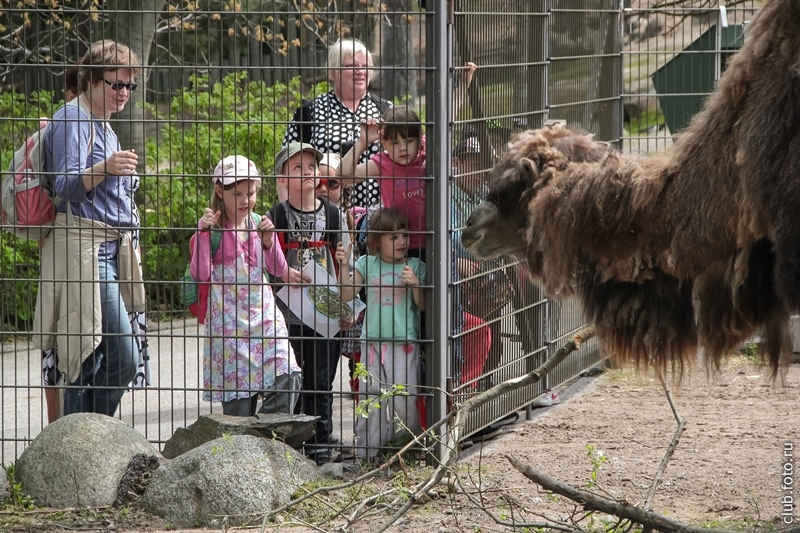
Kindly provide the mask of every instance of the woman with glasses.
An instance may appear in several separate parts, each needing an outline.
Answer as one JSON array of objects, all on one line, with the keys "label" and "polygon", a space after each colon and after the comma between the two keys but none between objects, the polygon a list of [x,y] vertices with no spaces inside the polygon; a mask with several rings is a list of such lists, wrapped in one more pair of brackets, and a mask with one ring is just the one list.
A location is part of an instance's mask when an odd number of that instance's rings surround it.
[{"label": "woman with glasses", "polygon": [[139,217],[133,196],[140,182],[136,170],[139,155],[121,147],[117,136],[107,122],[111,115],[123,110],[137,84],[134,79],[140,72],[140,60],[129,47],[111,40],[94,42],[79,64],[79,97],[57,111],[45,136],[45,168],[49,177],[47,186],[57,205],[54,227],[41,247],[42,275],[37,301],[35,329],[42,333],[34,340],[43,350],[57,348],[59,370],[66,373],[68,386],[63,393],[63,413],[94,412],[113,416],[137,368],[137,347],[128,313],[144,312],[144,292],[137,246]]},{"label": "woman with glasses", "polygon": [[[377,120],[392,104],[368,91],[374,65],[373,56],[361,41],[351,38],[340,40],[331,45],[328,52],[328,74],[332,89],[311,101],[306,101],[297,109],[283,140],[283,146],[287,146],[289,142],[296,141],[309,143],[322,153],[344,154],[350,150],[360,136],[360,124],[371,119]],[[350,192],[346,207],[356,206],[367,207],[380,204],[380,191],[376,181],[371,179],[355,185]],[[359,157],[358,164],[381,152],[379,143],[372,143]],[[285,193],[279,190],[279,199],[283,200]]]}]

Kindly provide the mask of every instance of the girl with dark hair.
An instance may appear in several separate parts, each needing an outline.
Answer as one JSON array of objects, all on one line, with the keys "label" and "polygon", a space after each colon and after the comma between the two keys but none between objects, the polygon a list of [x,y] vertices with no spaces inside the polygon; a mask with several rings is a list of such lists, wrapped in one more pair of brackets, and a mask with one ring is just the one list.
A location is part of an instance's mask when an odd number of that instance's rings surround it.
[{"label": "girl with dark hair", "polygon": [[[380,185],[382,206],[394,208],[404,213],[408,220],[409,232],[409,257],[420,257],[425,247],[426,213],[426,159],[421,121],[416,113],[404,107],[395,107],[385,112],[380,123],[373,121],[362,124],[362,133],[355,145],[342,159],[339,169],[345,186],[372,178],[376,179]],[[379,139],[384,150],[364,163],[355,164],[357,156],[367,144]]]},{"label": "girl with dark hair", "polygon": [[[342,301],[351,301],[362,288],[366,288],[365,322],[361,339],[362,362],[369,375],[363,393],[365,397],[366,415],[357,418],[355,431],[359,457],[370,459],[376,458],[381,447],[420,430],[420,419],[417,407],[417,388],[420,382],[420,312],[425,309],[424,293],[420,286],[426,278],[425,264],[420,259],[407,257],[409,242],[407,218],[398,209],[384,208],[375,212],[370,219],[371,232],[368,237],[368,253],[357,260],[351,277],[349,263],[351,246],[338,245],[336,257],[340,265],[339,280]],[[382,389],[401,386],[400,394],[381,399]],[[371,406],[380,398],[380,407]]]}]

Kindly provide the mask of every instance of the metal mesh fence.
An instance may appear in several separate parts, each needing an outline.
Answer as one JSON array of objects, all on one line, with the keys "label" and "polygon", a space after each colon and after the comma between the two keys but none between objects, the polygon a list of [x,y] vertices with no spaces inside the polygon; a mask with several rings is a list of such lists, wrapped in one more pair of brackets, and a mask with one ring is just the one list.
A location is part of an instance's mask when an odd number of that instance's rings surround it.
[{"label": "metal mesh fence", "polygon": [[746,25],[762,2],[756,1],[724,2],[697,0],[680,2],[654,1],[631,1],[626,9],[623,24],[624,45],[623,54],[623,93],[625,129],[624,149],[636,152],[650,152],[671,147],[673,136],[680,133],[714,87],[725,67],[727,59],[742,45]]},{"label": "metal mesh fence", "polygon": [[[549,302],[521,273],[523,267],[510,257],[482,264],[458,254],[458,235],[472,204],[483,194],[490,167],[516,131],[541,126],[547,119],[563,119],[614,143],[622,139],[622,61],[633,62],[622,49],[622,7],[618,1],[501,0],[344,2],[265,0],[255,2],[66,2],[60,12],[0,3],[0,168],[7,170],[15,150],[48,119],[43,177],[84,218],[104,221],[130,235],[137,232],[147,306],[110,324],[110,311],[94,294],[121,301],[108,287],[131,288],[137,284],[121,278],[118,250],[123,240],[106,238],[102,228],[82,229],[72,241],[66,213],[55,221],[64,225],[43,243],[0,232],[0,358],[3,463],[12,462],[48,422],[56,390],[69,410],[109,410],[158,446],[203,414],[229,412],[248,414],[261,406],[260,394],[275,376],[291,375],[295,361],[303,375],[298,410],[322,416],[318,442],[305,451],[351,449],[365,406],[353,400],[358,360],[375,374],[377,365],[407,356],[414,364],[392,372],[382,387],[417,382],[426,387],[381,403],[406,412],[406,420],[434,421],[450,403],[536,366],[582,324],[575,304]],[[336,243],[388,237],[404,228],[390,224],[379,233],[362,225],[378,202],[404,211],[410,241],[397,253],[423,261],[402,260],[419,277],[426,310],[394,266],[391,283],[371,280],[375,271],[353,259],[349,272],[359,272],[367,288],[361,293],[368,310],[409,303],[387,329],[365,334],[378,348],[358,343],[358,334],[333,335],[340,329],[340,304],[324,290],[299,302],[280,295],[306,265],[321,265],[323,272],[302,270],[317,285],[334,292],[351,284],[336,282]],[[295,175],[279,152],[292,140],[308,142],[321,152],[341,155],[348,168],[325,176],[329,200],[339,203],[345,216],[333,224],[325,203],[297,204],[283,198],[303,192],[302,165]],[[410,157],[395,167],[410,146],[358,145],[363,122],[379,121],[391,105],[417,114],[426,161]],[[592,342],[542,384],[505,397],[476,413],[468,429],[476,431],[599,361],[599,348]],[[182,300],[192,235],[212,288],[208,299],[222,330],[198,324]],[[68,97],[66,75],[101,37],[129,45],[144,67],[137,73],[128,59],[101,53],[80,68],[79,106],[62,107]],[[286,245],[287,270],[269,263],[279,260],[257,248],[264,214],[277,226],[271,246]],[[256,191],[223,182],[226,177],[256,176],[247,166],[215,169],[224,157],[243,155],[259,169]],[[391,116],[385,122],[401,132],[387,141],[413,139],[411,116]],[[75,255],[90,237],[96,242],[87,249],[99,269],[76,273]],[[53,311],[54,325],[45,326],[35,308],[47,282],[44,306]],[[53,296],[50,289],[77,279],[77,294]],[[351,52],[338,41],[359,38],[368,53]],[[386,167],[362,167],[385,150],[391,155]],[[377,183],[344,188],[358,171]],[[257,328],[252,316],[240,302],[259,308]],[[491,344],[475,345],[485,330],[491,331]],[[278,381],[278,393],[293,390],[292,382]],[[478,65],[469,85],[467,61]],[[43,389],[43,354],[46,377],[55,386]],[[361,257],[375,255],[361,242]],[[51,331],[58,331],[58,340],[42,340]],[[214,217],[223,210],[231,226]],[[211,219],[220,230],[203,231]],[[239,208],[262,217],[238,216]]]},{"label": "metal mesh fence", "polygon": [[[462,397],[536,368],[582,324],[579,308],[572,302],[551,302],[526,278],[523,265],[510,258],[476,265],[458,244],[458,237],[470,210],[479,201],[491,167],[516,132],[542,126],[546,120],[566,120],[570,126],[596,132],[600,138],[614,142],[620,138],[621,125],[619,89],[620,34],[618,30],[621,11],[618,2],[564,1],[543,2],[505,1],[492,6],[479,2],[464,2],[455,14],[453,55],[456,74],[463,73],[466,62],[478,63],[475,82],[462,109],[453,109],[454,163],[452,182],[457,271],[456,291],[470,304],[477,289],[492,305],[487,308],[464,306],[480,320],[454,336],[461,341],[463,364],[469,364],[479,345],[478,336],[480,321],[485,322],[492,340],[486,362],[477,375],[470,371],[454,375],[453,390]],[[509,412],[527,405],[546,389],[557,386],[599,360],[598,344],[591,342],[581,352],[558,367],[548,379],[479,410],[467,426],[473,429],[482,428]]]}]

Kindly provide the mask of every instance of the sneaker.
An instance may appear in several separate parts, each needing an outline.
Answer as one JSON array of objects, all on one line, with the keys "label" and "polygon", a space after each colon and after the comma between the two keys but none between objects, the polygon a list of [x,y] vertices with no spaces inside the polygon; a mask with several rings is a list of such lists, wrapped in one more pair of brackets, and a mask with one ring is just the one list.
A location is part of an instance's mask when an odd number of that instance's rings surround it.
[{"label": "sneaker", "polygon": [[531,403],[532,407],[545,407],[553,405],[560,403],[560,399],[558,395],[555,391],[550,390],[546,390],[542,395],[537,398]]}]

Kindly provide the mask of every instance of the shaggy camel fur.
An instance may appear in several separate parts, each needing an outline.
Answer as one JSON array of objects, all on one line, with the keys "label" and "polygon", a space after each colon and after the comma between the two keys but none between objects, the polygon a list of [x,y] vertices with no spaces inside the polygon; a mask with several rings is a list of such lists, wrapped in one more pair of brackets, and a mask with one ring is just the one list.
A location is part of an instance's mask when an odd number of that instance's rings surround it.
[{"label": "shaggy camel fur", "polygon": [[660,372],[683,369],[701,347],[712,369],[756,332],[762,333],[764,354],[775,374],[791,358],[790,314],[800,308],[800,30],[800,2],[793,0],[766,0],[748,27],[744,47],[732,57],[718,87],[678,139],[670,153],[653,156],[626,156],[586,135],[557,125],[522,133],[495,167],[488,197],[472,214],[461,240],[476,257],[487,258],[513,253],[526,257],[530,275],[552,298],[577,294],[600,339],[615,356],[641,365],[650,363]]}]

